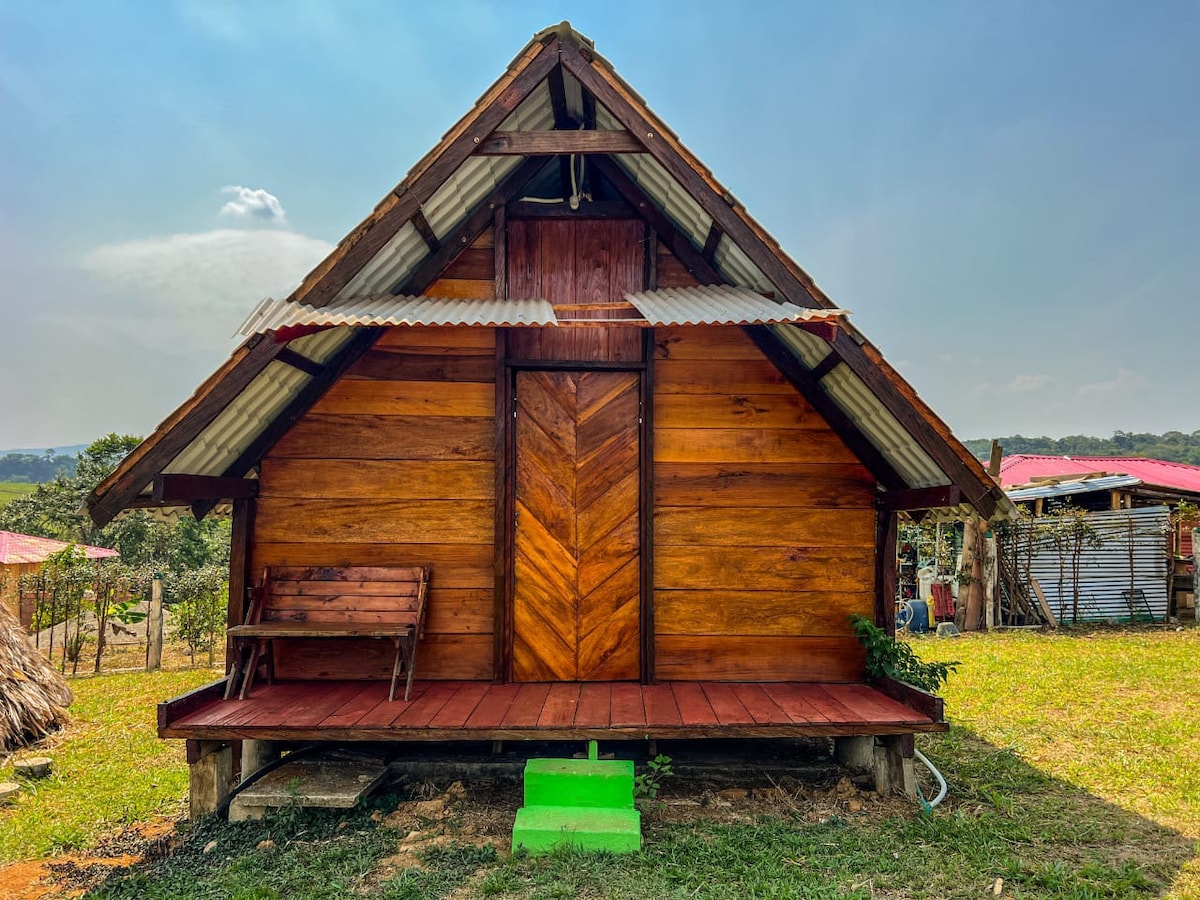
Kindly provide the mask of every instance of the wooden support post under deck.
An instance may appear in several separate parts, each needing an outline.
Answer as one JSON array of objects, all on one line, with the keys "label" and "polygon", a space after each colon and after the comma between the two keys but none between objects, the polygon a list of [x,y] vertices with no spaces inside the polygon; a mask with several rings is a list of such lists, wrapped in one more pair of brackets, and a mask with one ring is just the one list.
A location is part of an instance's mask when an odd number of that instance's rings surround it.
[{"label": "wooden support post under deck", "polygon": [[281,757],[281,743],[276,741],[246,739],[241,742],[241,780],[244,781]]},{"label": "wooden support post under deck", "polygon": [[188,739],[186,744],[189,767],[189,819],[195,821],[215,813],[230,794],[233,776],[233,757],[232,748],[228,742]]},{"label": "wooden support post under deck", "polygon": [[884,735],[876,738],[877,746],[874,747],[874,757],[876,789],[881,796],[889,796],[896,793],[915,799],[917,795],[914,762],[914,738],[912,734]]},{"label": "wooden support post under deck", "polygon": [[834,759],[843,766],[853,771],[860,772],[874,771],[875,759],[874,748],[874,737],[870,735],[855,735],[834,737]]}]

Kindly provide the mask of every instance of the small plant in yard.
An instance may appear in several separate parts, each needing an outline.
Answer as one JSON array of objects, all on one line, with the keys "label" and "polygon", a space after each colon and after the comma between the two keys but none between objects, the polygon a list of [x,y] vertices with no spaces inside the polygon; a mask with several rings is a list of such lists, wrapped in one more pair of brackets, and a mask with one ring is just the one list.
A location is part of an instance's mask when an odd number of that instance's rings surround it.
[{"label": "small plant in yard", "polygon": [[674,775],[671,757],[660,753],[647,762],[647,771],[635,776],[634,783],[635,796],[641,798],[656,799],[664,780]]},{"label": "small plant in yard", "polygon": [[944,662],[923,662],[908,644],[895,639],[864,616],[854,615],[851,620],[856,636],[867,652],[866,670],[869,675],[876,677],[890,677],[934,693],[948,679],[949,673],[957,670],[958,661]]}]

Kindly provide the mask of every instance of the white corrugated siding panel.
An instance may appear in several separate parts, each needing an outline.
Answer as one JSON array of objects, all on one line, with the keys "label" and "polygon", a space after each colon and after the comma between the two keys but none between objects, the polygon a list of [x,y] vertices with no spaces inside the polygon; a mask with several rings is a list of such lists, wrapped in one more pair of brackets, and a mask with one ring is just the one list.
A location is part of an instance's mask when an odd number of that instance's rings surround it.
[{"label": "white corrugated siding panel", "polygon": [[183,451],[161,471],[167,473],[205,475],[221,475],[248,445],[265,430],[313,377],[285,363],[271,362]]},{"label": "white corrugated siding panel", "polygon": [[492,194],[495,190],[520,164],[524,158],[517,156],[482,156],[468,158],[422,207],[426,219],[439,240],[443,240],[457,228],[485,198]]},{"label": "white corrugated siding panel", "polygon": [[736,284],[748,287],[761,292],[771,292],[775,289],[762,272],[736,244],[727,235],[723,235],[718,244],[713,258],[713,262],[722,275]]},{"label": "white corrugated siding panel", "polygon": [[550,94],[547,82],[543,80],[526,98],[498,127],[496,131],[538,131],[553,130],[555,125]]},{"label": "white corrugated siding panel", "polygon": [[393,237],[347,284],[335,297],[335,301],[348,297],[381,293],[389,291],[411,273],[415,268],[429,253],[428,247],[414,226],[408,221]]},{"label": "white corrugated siding panel", "polygon": [[552,304],[539,298],[498,300],[452,299],[413,297],[384,293],[368,296],[347,298],[325,307],[314,307],[282,300],[263,302],[243,326],[244,333],[266,333],[287,326],[378,326],[401,325],[447,326],[452,325],[503,326],[554,325],[558,322]]},{"label": "white corrugated siding panel", "polygon": [[814,310],[785,303],[778,303],[746,288],[721,285],[665,289],[625,294],[624,298],[638,310],[650,325],[761,324],[784,322],[828,320],[845,315],[843,310]]},{"label": "white corrugated siding panel", "polygon": [[691,241],[697,247],[701,247],[706,239],[712,220],[704,210],[664,168],[648,154],[618,154],[611,156],[621,167]]},{"label": "white corrugated siding panel", "polygon": [[[1129,603],[1120,592],[1130,590],[1132,577],[1133,589],[1144,591],[1145,601],[1135,601],[1135,613],[1142,619],[1151,611],[1156,619],[1163,620],[1168,612],[1166,543],[1169,526],[1169,509],[1164,506],[1089,513],[1087,517],[1101,542],[1099,548],[1085,548],[1080,555],[1080,599],[1079,620],[1084,621],[1109,620],[1130,621]],[[1031,576],[1037,579],[1052,610],[1060,621],[1073,622],[1074,590],[1070,550],[1064,553],[1060,583],[1060,555],[1052,539],[1043,533],[1036,541],[1030,569]],[[1048,528],[1054,524],[1054,517],[1042,517],[1032,520],[1036,527]],[[1130,523],[1133,528],[1133,564],[1131,573],[1130,558]]]}]

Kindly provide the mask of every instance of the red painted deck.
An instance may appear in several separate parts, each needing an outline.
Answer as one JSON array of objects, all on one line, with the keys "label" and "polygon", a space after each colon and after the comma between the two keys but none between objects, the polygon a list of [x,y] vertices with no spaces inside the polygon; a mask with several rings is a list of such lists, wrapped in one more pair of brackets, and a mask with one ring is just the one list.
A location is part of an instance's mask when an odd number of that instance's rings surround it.
[{"label": "red painted deck", "polygon": [[300,681],[257,685],[247,700],[220,700],[220,682],[159,706],[160,737],[203,739],[282,739],[342,741],[429,741],[615,738],[787,737],[944,731],[947,726],[865,684],[667,682],[651,685],[625,683],[494,684],[481,682],[433,681],[414,683],[411,701],[387,701],[387,683],[355,681]]}]

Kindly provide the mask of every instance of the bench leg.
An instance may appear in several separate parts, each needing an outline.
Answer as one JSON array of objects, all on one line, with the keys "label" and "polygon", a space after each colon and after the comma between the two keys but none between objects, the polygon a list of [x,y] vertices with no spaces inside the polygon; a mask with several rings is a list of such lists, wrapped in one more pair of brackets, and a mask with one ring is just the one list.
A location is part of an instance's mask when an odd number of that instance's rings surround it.
[{"label": "bench leg", "polygon": [[275,684],[275,656],[274,652],[275,644],[274,638],[267,641],[267,652],[266,656],[267,676],[268,684]]},{"label": "bench leg", "polygon": [[230,669],[227,678],[223,699],[229,701],[237,692],[242,673],[243,661],[246,648],[244,644],[235,640]]},{"label": "bench leg", "polygon": [[240,695],[240,699],[244,700],[248,695],[256,674],[259,658],[261,654],[263,641],[260,639],[255,639],[250,656],[249,664],[243,677]]},{"label": "bench leg", "polygon": [[405,642],[407,649],[406,659],[407,671],[407,676],[405,698],[406,701],[410,700],[415,668],[415,654],[417,642],[415,637]]},{"label": "bench leg", "polygon": [[[403,663],[404,665],[403,650],[403,646],[400,640],[394,638],[396,653],[389,690],[388,700],[391,702],[395,700],[396,686]],[[408,699],[406,694],[406,700]]]}]

